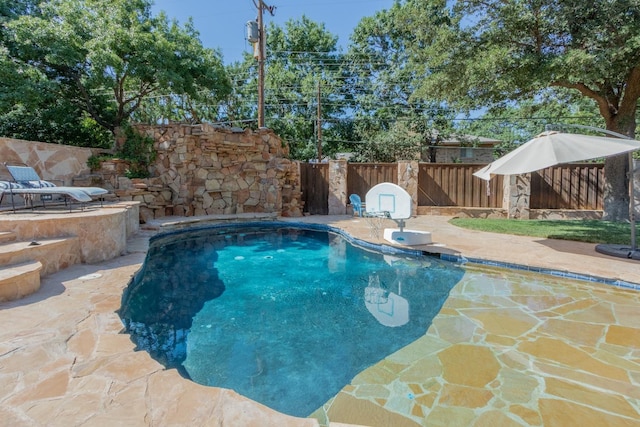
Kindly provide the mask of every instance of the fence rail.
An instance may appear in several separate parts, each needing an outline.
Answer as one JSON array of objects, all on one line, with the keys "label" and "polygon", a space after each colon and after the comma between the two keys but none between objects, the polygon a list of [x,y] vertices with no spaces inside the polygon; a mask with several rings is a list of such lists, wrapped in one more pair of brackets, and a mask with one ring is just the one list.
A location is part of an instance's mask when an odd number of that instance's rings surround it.
[{"label": "fence rail", "polygon": [[[445,207],[452,206],[463,207],[502,208],[503,200],[503,176],[495,176],[489,183],[473,176],[473,172],[481,168],[482,164],[465,164],[419,163],[418,174],[418,206]],[[531,184],[530,209],[603,210],[604,174],[603,165],[594,163],[578,163],[551,167],[531,174]],[[305,206],[304,211],[313,214],[328,214],[329,180],[329,171],[328,164],[309,164],[301,163],[301,182]],[[398,183],[397,164],[383,163],[352,163],[347,166],[347,194],[358,194],[362,197],[375,185],[382,182]]]},{"label": "fence rail", "polygon": [[418,184],[418,206],[449,206],[472,207],[501,208],[503,196],[503,177],[497,176],[488,183],[472,175],[483,165],[471,164],[453,164],[421,163],[419,167]]},{"label": "fence rail", "polygon": [[380,183],[385,182],[398,183],[397,163],[349,163],[347,171],[347,194],[358,194],[363,198],[370,188]]},{"label": "fence rail", "polygon": [[568,209],[591,210],[603,210],[604,170],[603,164],[587,163],[580,163],[552,167],[531,173],[531,189],[530,208],[535,209]]}]

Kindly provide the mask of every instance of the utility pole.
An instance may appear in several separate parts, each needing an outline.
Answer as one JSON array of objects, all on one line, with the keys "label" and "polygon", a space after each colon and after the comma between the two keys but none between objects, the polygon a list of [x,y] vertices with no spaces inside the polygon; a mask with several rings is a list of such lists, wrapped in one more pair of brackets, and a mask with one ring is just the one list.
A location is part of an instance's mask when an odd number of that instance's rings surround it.
[{"label": "utility pole", "polygon": [[317,147],[318,163],[322,163],[322,120],[321,97],[321,84],[318,80],[317,89]]},{"label": "utility pole", "polygon": [[267,6],[263,0],[259,0],[256,4],[256,0],[252,0],[258,11],[257,19],[259,36],[257,51],[258,69],[258,127],[260,128],[265,127],[265,110],[264,87],[264,76],[265,72],[264,68],[266,43],[266,35],[264,30],[263,13],[264,10],[268,11],[273,17],[275,6]]}]

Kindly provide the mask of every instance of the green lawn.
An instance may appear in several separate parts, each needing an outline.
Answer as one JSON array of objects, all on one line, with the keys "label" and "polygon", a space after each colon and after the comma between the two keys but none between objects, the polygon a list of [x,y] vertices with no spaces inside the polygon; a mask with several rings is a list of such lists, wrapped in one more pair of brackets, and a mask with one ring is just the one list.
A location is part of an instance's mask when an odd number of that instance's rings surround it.
[{"label": "green lawn", "polygon": [[461,218],[452,218],[450,223],[459,227],[490,232],[546,238],[596,243],[618,244],[629,245],[631,232],[629,223],[594,220],[525,220],[503,219]]}]

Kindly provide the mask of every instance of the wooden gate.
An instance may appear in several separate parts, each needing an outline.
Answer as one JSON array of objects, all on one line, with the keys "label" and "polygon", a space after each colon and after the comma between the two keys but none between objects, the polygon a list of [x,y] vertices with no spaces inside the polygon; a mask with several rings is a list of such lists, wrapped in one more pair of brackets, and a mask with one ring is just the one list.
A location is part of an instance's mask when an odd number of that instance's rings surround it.
[{"label": "wooden gate", "polygon": [[419,164],[418,190],[418,206],[450,206],[496,208],[502,208],[503,196],[503,176],[495,176],[489,183],[472,175],[476,171],[483,165],[471,164],[456,164],[423,163]]},{"label": "wooden gate", "polygon": [[302,192],[302,200],[304,204],[303,211],[313,215],[328,215],[329,181],[329,165],[326,163],[313,164],[315,163],[300,163],[300,176]]}]

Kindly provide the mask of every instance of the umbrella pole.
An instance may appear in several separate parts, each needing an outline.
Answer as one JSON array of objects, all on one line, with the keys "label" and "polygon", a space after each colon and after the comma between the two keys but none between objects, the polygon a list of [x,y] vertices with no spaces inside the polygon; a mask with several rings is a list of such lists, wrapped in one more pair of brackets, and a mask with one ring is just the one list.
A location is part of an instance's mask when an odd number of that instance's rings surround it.
[{"label": "umbrella pole", "polygon": [[629,163],[629,191],[630,195],[629,210],[629,216],[631,228],[631,250],[635,252],[637,248],[636,243],[635,211],[635,202],[634,179],[634,171],[633,156],[630,151],[628,155]]}]

